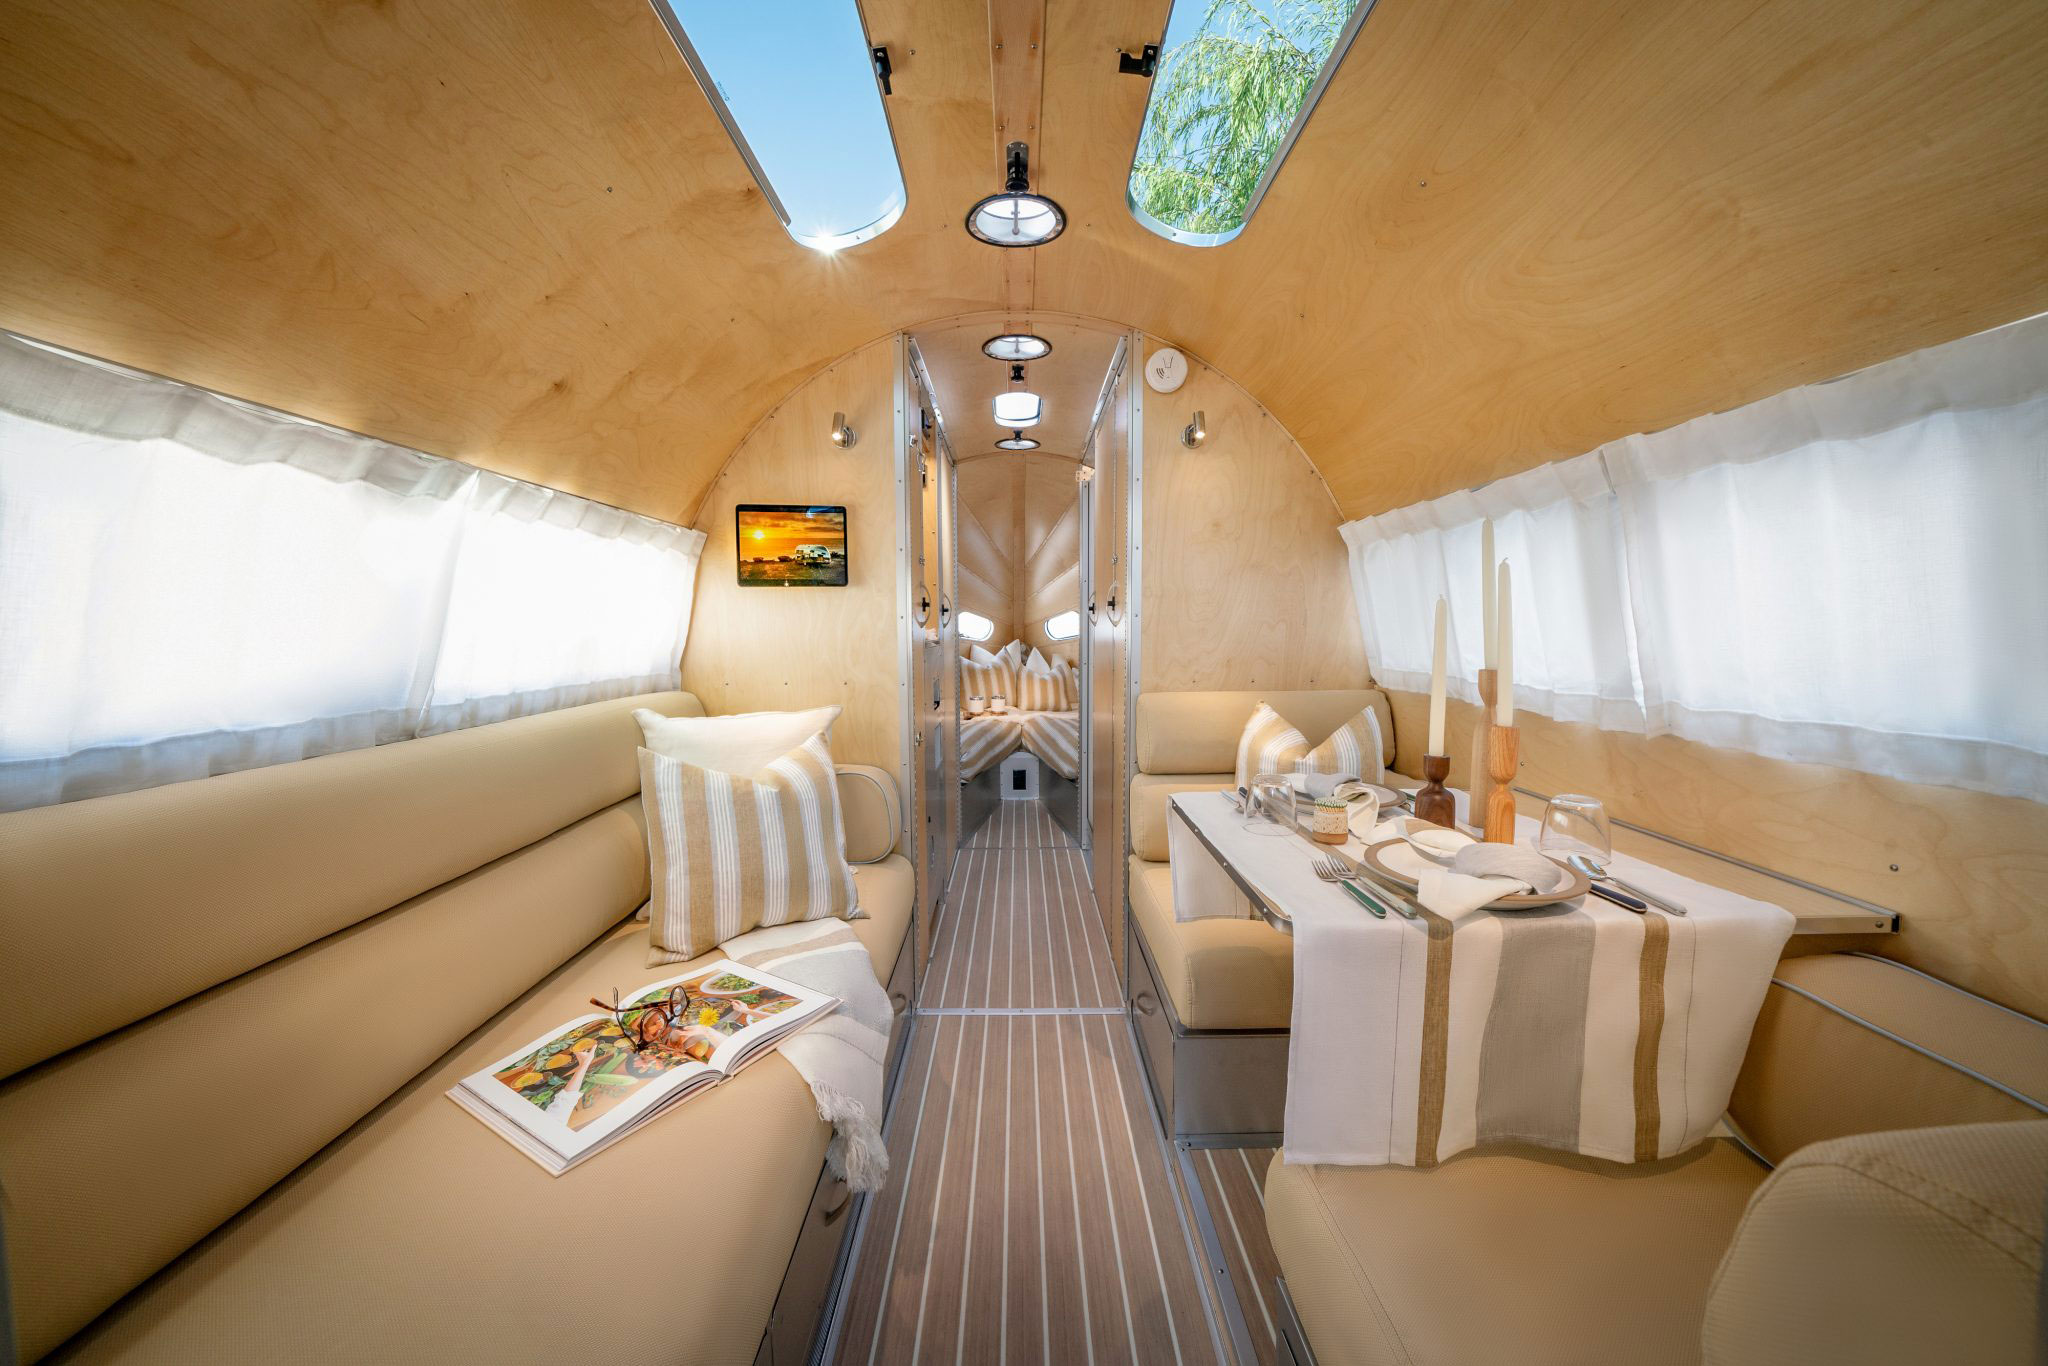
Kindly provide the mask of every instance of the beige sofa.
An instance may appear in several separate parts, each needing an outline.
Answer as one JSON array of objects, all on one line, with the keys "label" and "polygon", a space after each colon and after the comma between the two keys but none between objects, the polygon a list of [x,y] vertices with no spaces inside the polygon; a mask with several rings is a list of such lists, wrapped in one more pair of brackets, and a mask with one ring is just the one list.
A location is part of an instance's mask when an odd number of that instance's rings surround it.
[{"label": "beige sofa", "polygon": [[1287,692],[1213,691],[1141,693],[1135,708],[1133,748],[1137,771],[1130,783],[1129,895],[1134,943],[1132,998],[1149,1079],[1176,1137],[1252,1136],[1277,1133],[1284,1099],[1285,1035],[1290,1022],[1293,973],[1291,939],[1259,920],[1175,921],[1168,842],[1168,799],[1177,792],[1227,789],[1232,783],[1236,749],[1247,720],[1262,699],[1316,743],[1368,706],[1378,715],[1387,765],[1394,761],[1394,736],[1391,703],[1378,689]]},{"label": "beige sofa", "polygon": [[[650,978],[645,927],[629,919],[649,893],[631,708],[701,715],[693,695],[672,693],[587,706],[443,736],[0,817],[0,1207],[21,1358],[93,1361],[801,1360],[846,1219],[844,1192],[820,1177],[829,1132],[795,1071],[775,1056],[556,1180],[443,1096],[453,1082],[602,996]],[[854,922],[885,980],[898,968],[914,901],[910,864],[892,851],[901,818],[889,775],[848,769],[841,782],[865,919]]]},{"label": "beige sofa", "polygon": [[1264,1192],[1268,1231],[1307,1348],[1295,1344],[1297,1361],[1431,1366],[1512,1360],[1530,1366],[1710,1363],[1714,1366],[1825,1366],[2034,1361],[2048,1149],[2048,1027],[1888,961],[1850,953],[1783,960],[1753,1036],[1729,1114],[1749,1146],[1724,1138],[1666,1162],[1627,1166],[1531,1148],[1491,1148],[1463,1154],[1434,1169],[1270,1165]]}]

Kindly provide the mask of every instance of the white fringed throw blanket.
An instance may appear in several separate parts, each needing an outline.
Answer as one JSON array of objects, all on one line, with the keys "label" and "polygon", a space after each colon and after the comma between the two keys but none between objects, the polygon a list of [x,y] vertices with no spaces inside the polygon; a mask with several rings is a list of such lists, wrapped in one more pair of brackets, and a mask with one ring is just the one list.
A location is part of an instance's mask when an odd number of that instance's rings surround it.
[{"label": "white fringed throw blanket", "polygon": [[811,1086],[821,1115],[836,1131],[826,1159],[831,1170],[857,1192],[878,1190],[886,1180],[890,1161],[882,1135],[884,1068],[893,1013],[866,948],[843,920],[829,919],[759,929],[722,944],[724,954],[741,963],[760,967],[801,985],[840,998],[842,1005],[781,1042],[777,1049]]}]

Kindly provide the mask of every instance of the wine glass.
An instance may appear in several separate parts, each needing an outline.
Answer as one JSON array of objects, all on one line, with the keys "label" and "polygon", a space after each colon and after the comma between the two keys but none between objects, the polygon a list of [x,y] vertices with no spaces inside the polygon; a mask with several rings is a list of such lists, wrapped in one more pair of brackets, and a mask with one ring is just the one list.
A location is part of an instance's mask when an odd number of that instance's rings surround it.
[{"label": "wine glass", "polygon": [[1286,774],[1260,774],[1253,779],[1246,828],[1253,833],[1264,835],[1280,835],[1294,832],[1297,828],[1296,796],[1292,781]]},{"label": "wine glass", "polygon": [[1550,799],[1543,813],[1536,843],[1537,851],[1563,864],[1573,853],[1586,855],[1603,866],[1611,859],[1612,843],[1609,819],[1601,799],[1579,794],[1558,794]]}]

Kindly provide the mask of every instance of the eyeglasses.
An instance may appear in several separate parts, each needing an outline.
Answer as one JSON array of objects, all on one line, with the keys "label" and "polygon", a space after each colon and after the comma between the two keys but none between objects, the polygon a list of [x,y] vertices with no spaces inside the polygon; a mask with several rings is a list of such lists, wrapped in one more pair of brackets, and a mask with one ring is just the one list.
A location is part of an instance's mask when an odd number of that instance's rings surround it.
[{"label": "eyeglasses", "polygon": [[[611,1013],[620,1031],[635,1053],[640,1053],[662,1041],[685,1017],[688,998],[682,986],[676,985],[660,998],[631,1004],[621,1004],[618,991],[614,989],[610,1004],[593,996],[589,1004]],[[629,1022],[627,1016],[638,1016],[637,1020]]]}]

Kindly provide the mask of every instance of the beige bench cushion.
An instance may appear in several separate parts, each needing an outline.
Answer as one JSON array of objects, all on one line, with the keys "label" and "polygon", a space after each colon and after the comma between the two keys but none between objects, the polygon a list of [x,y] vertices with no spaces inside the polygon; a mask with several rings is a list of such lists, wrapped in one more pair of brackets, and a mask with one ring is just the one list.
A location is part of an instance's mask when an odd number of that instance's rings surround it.
[{"label": "beige bench cushion", "polygon": [[1325,1366],[1463,1366],[1512,1362],[1519,1366],[1680,1366],[1700,1360],[1700,1327],[1714,1270],[1765,1170],[1731,1142],[1719,1139],[1687,1155],[1652,1164],[1621,1165],[1536,1149],[1493,1149],[1463,1154],[1436,1168],[1285,1166],[1276,1156],[1266,1179],[1266,1218],[1272,1245],[1311,1346]]},{"label": "beige bench cushion", "polygon": [[[773,1056],[556,1179],[444,1097],[448,1086],[563,1019],[585,1011],[587,998],[648,980],[646,925],[629,921],[605,935],[253,1205],[91,1325],[75,1344],[79,1361],[527,1361],[566,1352],[596,1360],[752,1361],[821,1165],[829,1134],[801,1077]],[[910,865],[898,858],[856,871],[868,917],[851,923],[886,978],[911,920]],[[743,1210],[747,1236],[717,1239],[715,1251],[690,1257],[695,1226]],[[624,1268],[624,1282],[596,1269]]]},{"label": "beige bench cushion", "polygon": [[1763,1003],[1730,1105],[1730,1115],[1748,1141],[1767,1159],[1777,1163],[1809,1143],[1861,1133],[2007,1120],[2031,1120],[2048,1115],[2048,1027],[1899,964],[1863,955],[1836,953],[1783,960]]},{"label": "beige bench cushion", "polygon": [[1893,1366],[1930,1362],[2021,1362],[2036,1358],[2045,1201],[2048,1197],[2048,1122],[1983,1124],[1864,1135],[1816,1144],[1795,1154],[1756,1193],[1714,1283],[1704,1326],[1705,1361],[1719,1366]]},{"label": "beige bench cushion", "polygon": [[1166,862],[1169,858],[1169,822],[1172,818],[1167,801],[1175,793],[1226,790],[1231,786],[1233,774],[1226,771],[1212,774],[1158,775],[1140,773],[1131,778],[1129,816],[1131,835],[1131,852],[1139,858],[1154,862]]},{"label": "beige bench cushion", "polygon": [[1313,747],[1367,706],[1375,710],[1382,738],[1385,764],[1392,765],[1395,755],[1394,718],[1387,694],[1376,688],[1346,690],[1146,692],[1138,698],[1135,715],[1135,755],[1138,771],[1149,774],[1203,774],[1235,770],[1237,748],[1244,727],[1262,700],[1303,733]]},{"label": "beige bench cushion", "polygon": [[1133,858],[1129,862],[1131,908],[1140,932],[1177,1017],[1187,1028],[1204,1030],[1289,1029],[1291,1016],[1292,980],[1292,939],[1259,920],[1208,919],[1181,923],[1174,919],[1170,865]]}]

